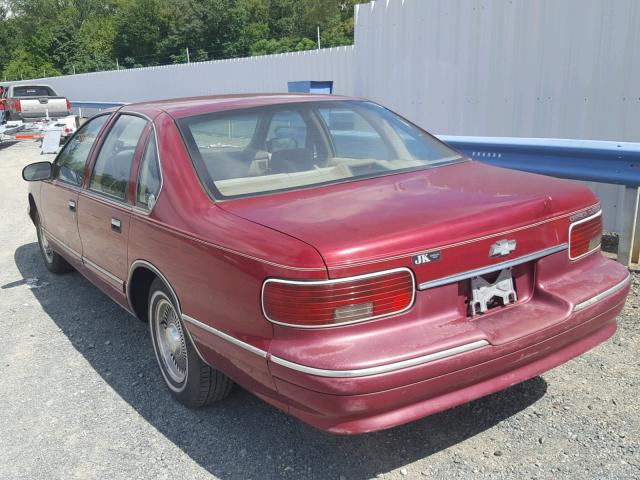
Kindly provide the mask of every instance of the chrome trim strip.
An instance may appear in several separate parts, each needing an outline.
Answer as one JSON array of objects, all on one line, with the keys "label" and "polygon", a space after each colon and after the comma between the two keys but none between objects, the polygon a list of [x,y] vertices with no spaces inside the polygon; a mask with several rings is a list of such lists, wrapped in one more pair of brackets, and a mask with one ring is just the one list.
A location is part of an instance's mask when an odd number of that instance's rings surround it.
[{"label": "chrome trim strip", "polygon": [[568,248],[568,244],[564,243],[559,245],[528,254],[514,259],[489,266],[463,272],[422,283],[418,287],[419,291],[463,280],[477,276],[480,276],[531,261],[562,251]]},{"label": "chrome trim strip", "polygon": [[87,257],[82,257],[82,260],[85,265],[104,277],[105,277],[113,284],[122,290],[124,284],[124,280],[123,280],[91,261]]},{"label": "chrome trim strip", "polygon": [[582,302],[575,305],[572,312],[578,312],[593,305],[609,296],[613,295],[622,289],[627,286],[630,281],[631,275],[629,274],[620,282],[612,287]]},{"label": "chrome trim strip", "polygon": [[600,202],[594,205],[575,211],[553,217],[523,226],[463,241],[455,243],[444,245],[430,247],[419,251],[411,252],[378,259],[328,266],[328,270],[339,270],[347,268],[357,267],[377,263],[409,257],[433,250],[443,250],[456,247],[474,243],[485,240],[498,237],[525,230],[545,224],[567,218],[579,213],[591,210],[597,207],[600,208]]},{"label": "chrome trim strip", "polygon": [[414,358],[379,366],[350,370],[331,370],[315,368],[295,363],[272,355],[270,358],[273,362],[282,366],[307,374],[325,377],[338,378],[351,378],[368,376],[391,372],[402,369],[421,365],[477,349],[489,345],[488,340],[479,340],[473,342],[444,350]]},{"label": "chrome trim strip", "polygon": [[126,284],[126,288],[125,293],[132,311],[135,311],[132,304],[131,305],[130,288],[131,280],[134,272],[138,266],[143,266],[145,267],[161,278],[161,279],[170,291],[173,298],[179,311],[181,312],[181,308],[180,303],[175,292],[166,278],[154,265],[147,261],[139,259],[133,262],[130,266]]},{"label": "chrome trim strip", "polygon": [[[570,246],[571,240],[571,236],[573,228],[578,225],[589,221],[602,215],[602,210],[599,210],[598,212],[592,215],[578,221],[571,223],[569,227],[568,238],[568,242]],[[576,257],[571,257],[571,251],[569,247],[568,255],[571,261],[575,261],[580,259],[601,248],[601,241],[597,246],[585,253]]]},{"label": "chrome trim strip", "polygon": [[67,245],[43,227],[43,229],[48,237],[55,241],[57,245],[64,249],[65,251],[74,257],[79,260],[82,260],[82,255],[78,252],[72,248]]},{"label": "chrome trim strip", "polygon": [[[391,372],[402,369],[421,365],[481,348],[490,344],[486,339],[476,341],[429,354],[405,360],[379,366],[349,370],[337,370],[321,369],[295,363],[270,354],[269,359],[275,363],[290,369],[309,374],[318,376],[336,378],[355,378]],[[183,320],[235,345],[266,359],[269,354],[265,351],[218,330],[195,319],[186,315],[182,314]]]},{"label": "chrome trim strip", "polygon": [[182,313],[182,319],[187,322],[212,334],[259,356],[266,359],[267,352],[242,341],[234,337],[216,329]]},{"label": "chrome trim strip", "polygon": [[[414,272],[410,269],[406,267],[400,267],[383,271],[335,279],[321,280],[290,280],[275,278],[269,278],[264,281],[261,290],[261,306],[262,312],[265,318],[272,323],[284,326],[305,329],[311,329],[334,328],[391,316],[400,314],[409,310],[414,305],[416,294],[416,282]],[[342,283],[386,275],[392,273],[398,272],[403,271],[408,272],[412,280],[412,295],[411,300],[407,306],[403,309],[392,313],[374,316],[346,322],[334,324],[314,326],[308,326],[296,324],[291,324],[274,320],[267,315],[264,305],[264,292],[265,288],[268,283],[281,283],[299,285],[324,285]]]},{"label": "chrome trim strip", "polygon": [[97,201],[113,207],[121,209],[130,212],[132,209],[132,205],[127,202],[127,200],[119,200],[109,194],[98,192],[94,190],[89,190],[89,188],[82,190],[81,195],[89,199]]},{"label": "chrome trim strip", "polygon": [[62,242],[58,241],[59,245],[66,251],[74,257],[79,260],[83,259],[82,258],[81,254],[75,250],[68,246]]}]

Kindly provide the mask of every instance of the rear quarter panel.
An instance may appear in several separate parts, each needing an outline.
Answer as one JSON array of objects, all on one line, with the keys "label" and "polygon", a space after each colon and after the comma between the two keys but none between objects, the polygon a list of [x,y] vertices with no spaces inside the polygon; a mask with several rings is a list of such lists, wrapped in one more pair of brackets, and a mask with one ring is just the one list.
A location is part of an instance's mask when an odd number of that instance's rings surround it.
[{"label": "rear quarter panel", "polygon": [[[161,164],[163,173],[163,186],[154,209],[149,216],[138,213],[132,214],[128,254],[129,266],[139,260],[151,263],[165,276],[178,297],[182,313],[258,348],[268,350],[273,334],[272,325],[263,317],[260,304],[262,281],[269,276],[295,278],[326,278],[326,268],[318,252],[310,246],[291,237],[232,215],[217,207],[200,186],[173,120],[167,115],[160,115],[156,120]],[[221,368],[235,379],[244,372],[268,385],[272,384],[265,359],[240,348],[188,323],[187,326],[206,361],[219,367],[222,362],[236,371]]]}]

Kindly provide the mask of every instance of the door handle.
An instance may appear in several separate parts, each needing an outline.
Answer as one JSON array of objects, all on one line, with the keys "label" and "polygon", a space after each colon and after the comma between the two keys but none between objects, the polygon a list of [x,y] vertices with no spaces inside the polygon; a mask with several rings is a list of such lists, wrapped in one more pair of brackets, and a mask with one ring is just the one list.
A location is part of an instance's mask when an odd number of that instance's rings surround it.
[{"label": "door handle", "polygon": [[112,218],[111,221],[111,228],[112,230],[120,233],[121,231],[121,222],[120,220],[116,218]]},{"label": "door handle", "polygon": [[75,212],[76,210],[76,202],[73,200],[69,200],[68,203],[68,207],[70,211]]}]

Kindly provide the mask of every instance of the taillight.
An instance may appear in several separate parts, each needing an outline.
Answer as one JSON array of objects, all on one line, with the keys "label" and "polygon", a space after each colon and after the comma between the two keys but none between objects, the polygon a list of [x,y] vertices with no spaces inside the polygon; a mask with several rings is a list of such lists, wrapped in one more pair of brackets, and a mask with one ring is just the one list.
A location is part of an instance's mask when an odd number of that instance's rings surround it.
[{"label": "taillight", "polygon": [[70,103],[69,99],[65,99],[66,101],[66,106],[68,111],[71,111],[71,101]]},{"label": "taillight", "polygon": [[594,215],[572,223],[569,228],[569,259],[575,260],[587,254],[600,247],[603,227],[601,211]]},{"label": "taillight", "polygon": [[21,112],[21,104],[20,100],[15,100],[14,102],[14,106],[15,112]]},{"label": "taillight", "polygon": [[333,280],[313,281],[296,281],[276,279],[267,279],[263,285],[262,294],[262,306],[265,317],[275,323],[308,328],[347,324],[381,317],[402,312],[410,308],[415,297],[415,284],[412,272],[404,267],[383,272]]}]

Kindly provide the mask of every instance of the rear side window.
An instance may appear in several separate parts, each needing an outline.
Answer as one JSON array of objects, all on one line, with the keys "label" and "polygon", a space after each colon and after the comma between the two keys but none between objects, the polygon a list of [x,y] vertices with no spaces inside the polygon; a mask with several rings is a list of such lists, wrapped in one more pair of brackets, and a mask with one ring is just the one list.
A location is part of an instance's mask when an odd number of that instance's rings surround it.
[{"label": "rear side window", "polygon": [[46,86],[24,86],[20,87],[14,87],[13,92],[13,97],[33,97],[52,96],[56,96],[55,92],[50,88]]},{"label": "rear side window", "polygon": [[55,161],[56,179],[78,186],[82,183],[84,171],[87,159],[97,136],[110,115],[101,115],[90,120],[78,130],[78,131],[70,140],[58,156]]},{"label": "rear side window", "polygon": [[157,145],[155,136],[152,131],[147,144],[145,150],[140,166],[136,191],[136,206],[146,209],[152,210],[158,197],[161,185],[161,177],[159,167]]},{"label": "rear side window", "polygon": [[135,151],[141,135],[148,122],[143,118],[131,115],[123,114],[115,122],[106,137],[96,160],[93,171],[89,189],[123,201],[126,200],[129,182]]}]

